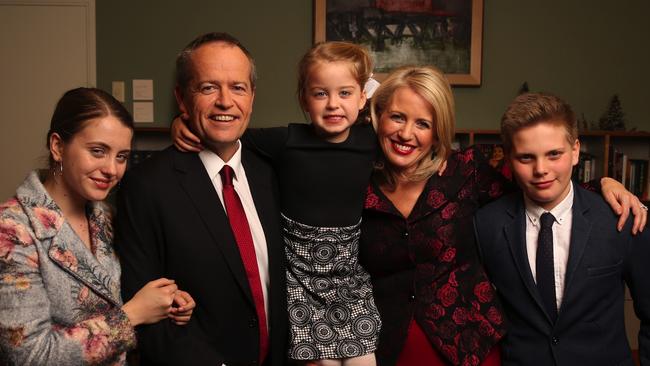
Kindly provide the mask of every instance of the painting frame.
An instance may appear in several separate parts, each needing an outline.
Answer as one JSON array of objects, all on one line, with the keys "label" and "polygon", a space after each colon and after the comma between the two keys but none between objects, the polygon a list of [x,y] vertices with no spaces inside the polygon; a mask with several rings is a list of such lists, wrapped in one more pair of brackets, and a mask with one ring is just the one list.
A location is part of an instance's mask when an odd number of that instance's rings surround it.
[{"label": "painting frame", "polygon": [[[468,48],[469,54],[465,62],[469,61],[468,71],[460,73],[444,73],[451,85],[458,86],[480,86],[482,81],[482,44],[483,22],[483,6],[484,0],[464,0],[471,3],[471,17],[470,34],[469,39],[470,43]],[[326,36],[327,32],[327,0],[314,0],[314,22],[313,37],[314,43],[328,41]],[[381,81],[387,74],[387,72],[377,72],[374,77]],[[442,68],[434,62],[430,62],[431,65]]]}]

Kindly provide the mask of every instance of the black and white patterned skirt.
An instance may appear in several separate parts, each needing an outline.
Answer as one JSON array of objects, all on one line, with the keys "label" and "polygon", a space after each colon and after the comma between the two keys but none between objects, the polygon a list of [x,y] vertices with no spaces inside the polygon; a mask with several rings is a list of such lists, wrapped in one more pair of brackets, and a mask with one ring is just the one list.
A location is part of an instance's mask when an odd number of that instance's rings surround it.
[{"label": "black and white patterned skirt", "polygon": [[361,356],[375,351],[381,324],[378,311],[374,302],[369,275],[358,263],[360,224],[347,227],[313,227],[292,220],[283,215],[283,224],[285,247],[288,262],[287,267],[288,305],[290,328],[289,358],[296,360],[337,359]]}]

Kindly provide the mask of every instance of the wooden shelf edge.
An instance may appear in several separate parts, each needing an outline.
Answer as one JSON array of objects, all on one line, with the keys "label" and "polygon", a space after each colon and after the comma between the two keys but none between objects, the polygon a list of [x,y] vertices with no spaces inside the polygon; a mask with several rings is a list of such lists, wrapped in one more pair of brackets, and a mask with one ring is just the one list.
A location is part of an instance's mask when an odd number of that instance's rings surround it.
[{"label": "wooden shelf edge", "polygon": [[607,135],[615,137],[650,137],[650,132],[644,131],[615,131],[593,130],[588,130],[584,131],[579,131],[579,135],[586,136],[607,136]]},{"label": "wooden shelf edge", "polygon": [[[587,130],[585,131],[579,131],[578,134],[580,136],[601,136],[624,137],[650,137],[650,132],[646,131],[616,131],[594,130]],[[494,129],[481,129],[463,128],[459,128],[455,130],[457,134],[476,134],[495,135],[499,135],[501,131]]]},{"label": "wooden shelf edge", "polygon": [[135,127],[133,132],[140,133],[170,133],[170,128],[168,127]]},{"label": "wooden shelf edge", "polygon": [[470,129],[472,128],[467,129],[463,128],[464,129],[456,129],[455,133],[460,134],[475,134],[496,135],[500,135],[500,131],[498,130],[486,129]]}]

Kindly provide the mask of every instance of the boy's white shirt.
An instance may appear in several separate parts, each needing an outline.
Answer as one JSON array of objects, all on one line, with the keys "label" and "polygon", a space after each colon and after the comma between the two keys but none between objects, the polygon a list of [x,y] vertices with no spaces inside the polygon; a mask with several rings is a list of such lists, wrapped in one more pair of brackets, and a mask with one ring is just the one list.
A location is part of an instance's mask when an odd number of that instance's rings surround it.
[{"label": "boy's white shirt", "polygon": [[568,263],[571,236],[572,216],[572,209],[574,193],[573,182],[569,186],[570,190],[566,197],[557,205],[549,211],[539,206],[532,201],[524,194],[524,198],[526,211],[526,247],[530,268],[534,279],[536,280],[536,261],[537,243],[540,227],[539,221],[542,214],[546,212],[550,212],[555,218],[555,222],[553,226],[553,246],[554,268],[555,288],[557,309],[560,309],[562,301],[565,284],[567,263]]}]

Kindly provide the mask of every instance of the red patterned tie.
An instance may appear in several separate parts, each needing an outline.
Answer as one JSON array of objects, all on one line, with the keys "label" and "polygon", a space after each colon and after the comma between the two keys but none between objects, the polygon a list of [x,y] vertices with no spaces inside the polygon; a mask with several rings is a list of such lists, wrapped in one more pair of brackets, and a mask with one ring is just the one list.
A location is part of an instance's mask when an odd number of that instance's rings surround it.
[{"label": "red patterned tie", "polygon": [[239,197],[234,188],[232,181],[234,173],[232,168],[225,164],[220,173],[223,185],[223,198],[231,228],[238,245],[240,254],[244,265],[248,280],[252,293],[258,318],[260,342],[260,365],[266,357],[268,351],[269,343],[265,312],[265,304],[253,240],[245,212]]}]

